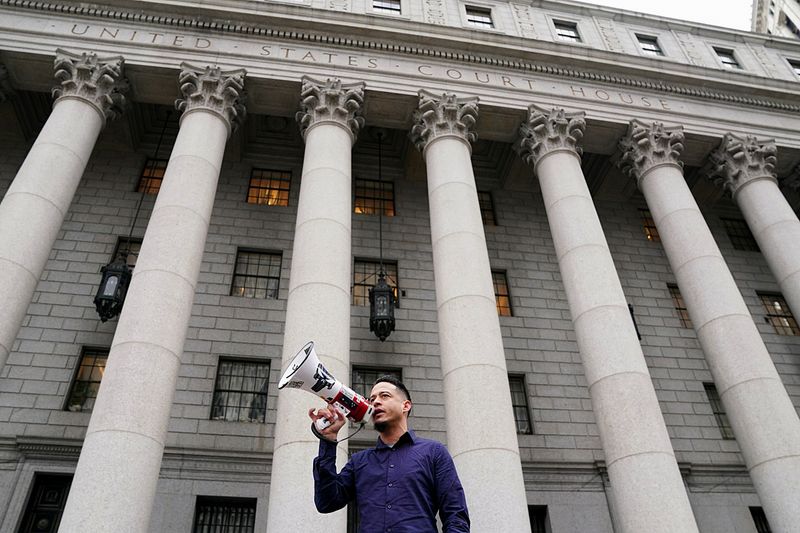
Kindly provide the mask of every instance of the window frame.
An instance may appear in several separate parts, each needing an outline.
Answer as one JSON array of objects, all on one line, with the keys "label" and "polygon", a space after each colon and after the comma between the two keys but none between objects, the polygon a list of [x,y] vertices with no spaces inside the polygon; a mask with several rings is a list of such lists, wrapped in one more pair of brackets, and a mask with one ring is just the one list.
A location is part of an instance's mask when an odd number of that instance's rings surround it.
[{"label": "window frame", "polygon": [[[375,216],[380,215],[376,204],[380,202],[384,217],[392,217],[396,216],[396,207],[394,182],[390,180],[379,180],[363,178],[353,178],[353,213],[357,215]],[[372,184],[377,185],[369,188],[363,187],[361,191],[379,191],[384,193],[388,189],[390,198],[388,200],[379,196],[371,196],[363,195],[359,196],[359,182],[363,185]],[[359,199],[363,199],[366,205],[359,206]],[[368,206],[369,202],[373,202],[373,206]],[[372,211],[364,211],[368,209]]]},{"label": "window frame", "polygon": [[720,397],[716,385],[712,382],[703,382],[704,390],[721,435],[722,440],[735,440],[735,438],[730,421]]},{"label": "window frame", "polygon": [[[484,5],[472,2],[463,4],[463,14],[466,27],[484,30],[494,30],[498,29],[496,23],[492,6]],[[480,21],[473,17],[480,17],[483,16],[488,20],[488,24],[484,21]]]},{"label": "window frame", "polygon": [[[499,317],[505,316],[512,317],[514,316],[514,312],[511,297],[510,285],[508,278],[507,271],[504,269],[491,269],[492,280],[495,297],[497,313]],[[505,294],[498,293],[498,276],[501,276],[505,286]],[[509,305],[505,306],[501,305],[500,297],[505,297]],[[507,313],[502,312],[503,309],[508,309]]]},{"label": "window frame", "polygon": [[730,242],[734,250],[748,252],[756,252],[760,253],[760,248],[746,220],[740,218],[720,217],[723,227]]},{"label": "window frame", "polygon": [[[353,264],[351,286],[351,305],[361,307],[369,307],[369,290],[377,283],[381,260],[359,257],[353,257]],[[400,307],[399,266],[397,260],[384,260],[383,262],[386,272],[386,281],[393,290],[395,298],[395,307]],[[356,276],[361,273],[357,269],[358,263],[374,265],[376,267],[375,272],[370,274],[361,282],[357,283]],[[363,296],[356,287],[365,287]],[[394,266],[393,276],[388,266]],[[368,281],[374,277],[374,281],[370,282]]]},{"label": "window frame", "polygon": [[[266,416],[269,397],[270,374],[272,367],[271,360],[267,358],[257,359],[222,355],[218,357],[217,362],[209,416],[210,421],[230,423],[251,423],[266,424]],[[219,388],[220,378],[220,370],[223,363],[242,363],[257,366],[261,366],[266,368],[266,375],[264,378],[264,383],[261,387],[264,392],[254,390],[247,391],[240,387],[238,390],[229,388],[224,390]],[[222,416],[214,417],[218,394],[221,390],[226,393],[236,393],[240,394],[240,399],[239,404],[236,408],[238,411],[236,420],[228,420],[227,415],[228,410],[231,406],[227,404],[227,397]],[[240,414],[246,409],[253,409],[252,404],[256,396],[263,396],[263,419],[254,419],[249,417],[243,420]],[[242,404],[241,396],[245,394],[253,394],[253,399],[249,408]],[[249,376],[242,375],[243,380]],[[228,375],[228,377],[238,377],[233,375]]]},{"label": "window frame", "polygon": [[[566,42],[576,44],[576,43],[585,44],[580,29],[578,21],[568,20],[561,18],[552,18],[550,20],[555,41]],[[573,31],[574,35],[561,33],[565,31]]]},{"label": "window frame", "polygon": [[[766,313],[765,317],[765,321],[771,325],[775,334],[783,336],[800,336],[800,327],[788,304],[782,294],[773,292],[761,291],[755,291],[758,297],[763,309]],[[784,313],[778,314],[773,303],[770,304],[767,300],[778,300],[778,305],[785,309]],[[776,324],[776,320],[783,322],[780,324]]]},{"label": "window frame", "polygon": [[483,225],[486,226],[496,226],[498,225],[493,195],[491,191],[487,190],[478,190],[477,192],[480,211]]},{"label": "window frame", "polygon": [[683,328],[692,329],[693,325],[686,306],[685,301],[680,291],[679,286],[675,283],[667,283],[667,288],[672,300],[674,309],[678,317]]},{"label": "window frame", "polygon": [[[238,507],[233,507],[232,504],[248,504],[238,506],[239,509],[245,509],[252,511],[251,520],[252,528],[248,523],[244,530],[240,527],[236,529],[237,533],[254,533],[256,524],[257,514],[257,498],[243,498],[219,496],[197,495],[195,499],[195,505],[192,524],[192,533],[199,533],[203,531],[208,531],[207,526],[218,525],[225,528],[226,524],[199,524],[198,521],[202,506],[211,507],[226,507],[230,512]],[[228,525],[227,529],[232,525]]]},{"label": "window frame", "polygon": [[[639,51],[644,55],[648,57],[667,57],[660,42],[658,36],[638,33],[634,33],[636,39],[639,46]],[[648,44],[652,45],[652,48],[647,48]]]},{"label": "window frame", "polygon": [[727,47],[713,45],[712,48],[719,63],[723,69],[734,71],[743,71],[744,69],[739,57],[733,48],[725,48]]},{"label": "window frame", "polygon": [[757,533],[772,533],[771,527],[769,524],[768,519],[762,507],[758,506],[749,506],[749,510],[754,523],[755,528]]},{"label": "window frame", "polygon": [[365,398],[369,399],[369,390],[362,394],[357,387],[356,372],[374,373],[375,377],[369,385],[365,380],[364,385],[371,387],[375,380],[376,379],[384,375],[393,375],[402,381],[403,373],[403,367],[393,367],[375,366],[356,364],[352,364],[351,367],[350,378],[351,388],[356,392],[363,395]]},{"label": "window frame", "polygon": [[648,207],[643,208],[638,208],[639,216],[643,232],[647,241],[656,243],[661,242],[660,234],[659,233],[652,214]]},{"label": "window frame", "polygon": [[790,69],[799,81],[800,79],[800,60],[787,58],[786,59]]},{"label": "window frame", "polygon": [[[508,373],[509,389],[511,393],[512,407],[517,435],[532,435],[534,432],[533,423],[533,419],[531,411],[527,383],[526,375],[517,373]],[[517,417],[518,409],[524,409],[527,420],[527,431],[520,431],[520,419]],[[524,398],[524,405],[515,403],[515,392],[521,393]],[[522,391],[514,391],[512,385],[512,381],[518,382],[521,387]]]},{"label": "window frame", "polygon": [[[260,300],[280,300],[280,295],[281,280],[283,268],[283,252],[274,250],[262,250],[242,247],[237,249],[234,261],[229,293],[230,296]],[[263,275],[238,274],[237,271],[241,254],[257,254],[263,256],[268,256],[277,257],[278,262],[277,269],[278,269],[277,276]],[[250,288],[254,291],[253,296],[249,296],[245,294],[248,289],[247,282],[240,288],[236,285],[237,277],[242,277],[246,280],[250,278],[261,279],[267,279],[267,284],[264,289],[264,297],[259,297],[256,291],[260,290],[258,286]],[[275,288],[271,290],[269,280],[275,280]],[[234,293],[234,290],[241,288],[241,294]],[[269,296],[274,289],[274,297]],[[274,265],[271,264],[267,267],[271,269]],[[258,268],[260,264],[255,265]]]},{"label": "window frame", "polygon": [[[124,243],[129,242],[134,246],[138,246],[137,250],[129,249],[128,254],[126,257],[126,265],[133,271],[135,268],[138,257],[141,251],[141,246],[143,242],[143,238],[137,237],[118,236],[116,245],[111,257],[111,261],[114,261],[117,257]],[[133,263],[131,263],[131,256],[135,257]]]},{"label": "window frame", "polygon": [[[107,364],[110,347],[90,346],[83,346],[81,350],[80,356],[77,361],[63,405],[62,411],[81,413],[92,413],[94,404],[87,410],[84,406],[87,400],[91,399],[96,400],[102,381],[105,368]],[[71,409],[71,401],[73,397],[73,393],[83,366],[83,362],[86,355],[93,352],[96,360],[99,355],[104,355],[105,363],[99,371],[101,378],[97,381],[88,380],[83,382],[88,383],[87,390],[84,400],[81,402],[80,409]],[[97,383],[97,391],[93,397],[89,395],[92,383]],[[91,378],[94,373],[95,364],[93,364],[88,376]]]},{"label": "window frame", "polygon": [[[292,176],[291,170],[283,170],[254,167],[251,170],[248,182],[248,188],[245,200],[246,204],[257,206],[280,207],[288,207],[290,203]],[[261,201],[263,197],[259,194],[254,195],[250,194],[254,191],[277,191],[279,203],[269,203],[270,198],[266,198],[267,201]],[[254,187],[253,182],[254,179],[267,180],[271,182],[286,183],[286,187]],[[254,176],[258,172],[278,175],[276,176]],[[282,203],[284,197],[283,192],[285,192],[285,203]],[[252,197],[256,201],[251,201]]]},{"label": "window frame", "polygon": [[[160,191],[169,161],[168,159],[156,158],[147,157],[139,175],[136,186],[134,190],[140,193],[151,196],[157,196]],[[160,170],[160,176],[156,175],[145,175],[149,172],[157,175]],[[156,186],[152,185],[155,181],[159,184]],[[153,165],[155,161],[155,168]],[[146,184],[143,183],[147,180]]]}]

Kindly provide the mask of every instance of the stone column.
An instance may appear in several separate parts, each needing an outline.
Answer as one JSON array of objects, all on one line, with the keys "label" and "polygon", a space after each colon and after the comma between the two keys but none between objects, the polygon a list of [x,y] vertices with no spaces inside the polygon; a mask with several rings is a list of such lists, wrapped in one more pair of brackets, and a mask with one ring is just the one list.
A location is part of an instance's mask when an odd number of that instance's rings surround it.
[{"label": "stone column", "polygon": [[245,115],[240,103],[245,70],[223,71],[215,67],[198,68],[181,64],[180,83],[184,99],[177,102],[179,110],[183,111],[179,131],[143,241],[137,264],[112,344],[106,368],[79,459],[74,479],[60,527],[60,532],[73,533],[101,531],[147,532],[149,526],[177,378],[225,146],[233,128]]},{"label": "stone column", "polygon": [[122,78],[123,58],[119,56],[102,58],[86,53],[78,55],[58,49],[55,61],[55,78],[59,81],[52,91],[55,99],[53,110],[0,204],[0,293],[3,301],[0,307],[0,370],[4,366],[12,345],[21,326],[35,289],[100,132],[108,119],[120,114],[125,86]]},{"label": "stone column", "polygon": [[[420,90],[420,99],[411,136],[426,161],[438,322],[448,445],[464,486],[474,531],[529,532],[530,527],[505,357],[484,233],[471,161],[471,143],[476,137],[472,130],[478,114],[478,98],[458,98],[452,94],[435,94]],[[480,401],[481,391],[491,391],[491,400]]]},{"label": "stone column", "polygon": [[[344,84],[339,80],[318,81],[304,76],[302,83],[301,110],[296,115],[306,145],[294,239],[283,349],[283,369],[308,340],[314,340],[319,358],[336,378],[349,383],[350,375],[351,237],[352,202],[351,168],[351,150],[364,121],[360,114],[363,105],[364,83]],[[321,407],[321,401],[304,391],[286,389],[279,392],[269,500],[268,531],[327,531],[342,533],[346,530],[346,511],[341,511],[333,515],[318,514],[313,503],[313,479],[311,475],[311,461],[317,455],[318,441],[311,432],[307,409]],[[340,468],[347,457],[347,445],[343,444],[338,447]]]},{"label": "stone column", "polygon": [[528,122],[521,125],[520,154],[532,166],[539,181],[564,287],[567,297],[607,466],[614,511],[614,523],[620,533],[694,532],[698,531],[652,382],[613,260],[581,168],[579,143],[585,128],[584,113],[566,113],[560,109],[547,110],[531,105]]},{"label": "stone column", "polygon": [[740,137],[729,133],[725,135],[719,148],[711,154],[708,168],[709,178],[714,180],[730,193],[740,208],[783,294],[795,316],[800,316],[800,221],[779,189],[774,169],[777,150],[774,140],[759,141],[753,136]]},{"label": "stone column", "polygon": [[636,179],[645,197],[696,332],[750,474],[773,531],[785,533],[800,531],[800,507],[796,504],[800,489],[800,420],[724,260],[683,177],[679,157],[682,150],[683,133],[681,127],[666,128],[661,124],[650,125],[632,120],[627,135],[619,144],[623,154],[619,165]]}]

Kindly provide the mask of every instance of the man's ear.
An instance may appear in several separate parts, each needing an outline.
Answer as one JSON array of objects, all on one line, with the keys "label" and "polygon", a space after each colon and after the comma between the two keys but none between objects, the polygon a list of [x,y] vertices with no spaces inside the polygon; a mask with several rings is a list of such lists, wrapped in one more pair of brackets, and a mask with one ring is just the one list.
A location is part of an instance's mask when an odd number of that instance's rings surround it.
[{"label": "man's ear", "polygon": [[409,414],[413,406],[412,402],[410,400],[406,400],[403,402],[403,406],[402,408],[405,413]]}]

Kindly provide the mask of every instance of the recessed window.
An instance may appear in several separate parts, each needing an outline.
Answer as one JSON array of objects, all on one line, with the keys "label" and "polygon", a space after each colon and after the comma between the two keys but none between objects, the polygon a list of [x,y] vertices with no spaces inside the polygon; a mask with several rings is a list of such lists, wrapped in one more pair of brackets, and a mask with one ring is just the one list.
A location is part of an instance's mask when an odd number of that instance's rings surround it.
[{"label": "recessed window", "polygon": [[792,69],[797,76],[800,76],[800,61],[790,60],[789,59],[789,63]]},{"label": "recessed window", "polygon": [[351,385],[353,390],[368,399],[375,381],[380,377],[385,376],[392,376],[402,381],[402,370],[395,368],[361,367],[355,365],[352,370],[352,374]]},{"label": "recessed window", "polygon": [[142,238],[134,238],[120,237],[112,257],[112,260],[116,259],[120,254],[125,256],[127,266],[132,269],[135,268],[139,253],[141,249],[142,242]]},{"label": "recessed window", "polygon": [[265,422],[265,418],[267,399],[267,390],[270,367],[269,361],[251,361],[220,358],[212,402],[211,419],[237,422]]},{"label": "recessed window", "polygon": [[637,39],[639,43],[641,51],[646,55],[657,56],[664,56],[664,53],[659,44],[657,37],[644,35],[636,34]]},{"label": "recessed window", "polygon": [[799,37],[800,37],[800,29],[784,12],[785,22],[785,23],[788,29],[794,34]]},{"label": "recessed window", "polygon": [[[355,259],[354,263],[353,276],[353,305],[364,306],[369,306],[369,291],[377,282],[381,267],[380,261],[362,260]],[[397,305],[398,301],[397,262],[384,261],[383,264],[387,283],[393,290],[395,299]]]},{"label": "recessed window", "polygon": [[91,412],[100,387],[108,356],[108,349],[84,348],[75,377],[72,384],[65,409],[74,412]]},{"label": "recessed window", "polygon": [[757,243],[745,220],[739,219],[721,218],[727,234],[734,248],[741,251],[760,251]]},{"label": "recessed window", "polygon": [[354,212],[358,214],[377,215],[382,208],[384,216],[394,216],[395,212],[394,205],[394,186],[393,182],[364,179],[355,179]]},{"label": "recessed window", "polygon": [[467,21],[470,25],[485,28],[494,28],[491,12],[491,9],[482,7],[470,6],[465,6]]},{"label": "recessed window", "polygon": [[776,333],[780,335],[784,335],[795,336],[800,335],[800,330],[796,320],[783,297],[779,294],[763,293],[757,293],[767,314],[766,319],[773,327]]},{"label": "recessed window", "polygon": [[648,241],[655,242],[660,242],[660,237],[652,215],[649,209],[640,208],[639,210],[643,231]]},{"label": "recessed window", "polygon": [[47,474],[36,472],[34,476],[33,484],[21,522],[18,532],[40,532],[45,533],[58,531],[73,477],[71,474]]},{"label": "recessed window", "polygon": [[193,533],[255,533],[256,508],[257,500],[248,498],[234,498],[198,496],[195,511]]},{"label": "recessed window", "polygon": [[496,271],[492,270],[492,275],[498,315],[503,316],[512,316],[512,311],[509,291],[506,274],[504,271]]},{"label": "recessed window", "polygon": [[674,307],[679,317],[682,327],[687,328],[692,328],[692,323],[682,296],[678,287],[676,284],[668,284],[667,286],[671,295]]},{"label": "recessed window", "polygon": [[529,505],[528,507],[531,529],[531,533],[549,533],[547,525],[548,518],[547,505]]},{"label": "recessed window", "polygon": [[713,48],[719,59],[725,68],[732,69],[743,69],[737,60],[733,50],[714,47]]},{"label": "recessed window", "polygon": [[734,435],[728,418],[722,403],[715,385],[712,383],[703,383],[708,399],[721,434],[722,438],[727,440],[734,439]]},{"label": "recessed window", "polygon": [[291,172],[262,169],[252,169],[247,198],[247,203],[274,206],[289,206],[289,195],[291,180]]},{"label": "recessed window", "polygon": [[235,296],[264,299],[277,299],[280,279],[282,254],[273,252],[263,252],[247,250],[238,250],[237,255],[230,295]]},{"label": "recessed window", "polygon": [[582,41],[577,27],[577,23],[564,21],[553,21],[558,39],[563,41],[580,42]]},{"label": "recessed window", "polygon": [[401,0],[373,0],[373,9],[377,11],[381,11],[399,14],[401,13]]},{"label": "recessed window", "polygon": [[516,427],[518,434],[532,434],[532,428],[529,413],[528,399],[525,386],[525,381],[524,376],[518,375],[509,375],[509,383]]},{"label": "recessed window", "polygon": [[496,225],[496,220],[492,197],[491,193],[488,191],[478,191],[478,198],[482,220],[484,225],[492,226]]},{"label": "recessed window", "polygon": [[765,514],[762,507],[749,507],[750,512],[756,528],[756,533],[773,533],[768,522]]},{"label": "recessed window", "polygon": [[152,159],[148,158],[142,171],[137,187],[137,191],[150,195],[157,195],[160,189],[167,166],[168,160],[164,159]]}]

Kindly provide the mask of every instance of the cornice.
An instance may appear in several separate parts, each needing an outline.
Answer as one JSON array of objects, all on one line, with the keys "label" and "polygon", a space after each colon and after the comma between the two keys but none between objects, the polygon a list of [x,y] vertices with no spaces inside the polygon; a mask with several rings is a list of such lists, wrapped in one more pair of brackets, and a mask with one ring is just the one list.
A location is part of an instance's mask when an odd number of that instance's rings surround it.
[{"label": "cornice", "polygon": [[279,29],[249,24],[240,24],[195,18],[149,14],[138,11],[110,8],[104,8],[37,0],[0,0],[0,5],[12,8],[127,22],[135,22],[177,28],[185,28],[241,35],[250,35],[294,41],[340,46],[368,50],[376,50],[400,55],[429,57],[465,63],[482,65],[576,80],[604,83],[677,95],[790,112],[800,113],[800,105],[773,99],[740,95],[735,93],[651,80],[645,78],[552,65],[466,53],[431,47],[405,45],[372,40],[356,39],[288,29]]}]

